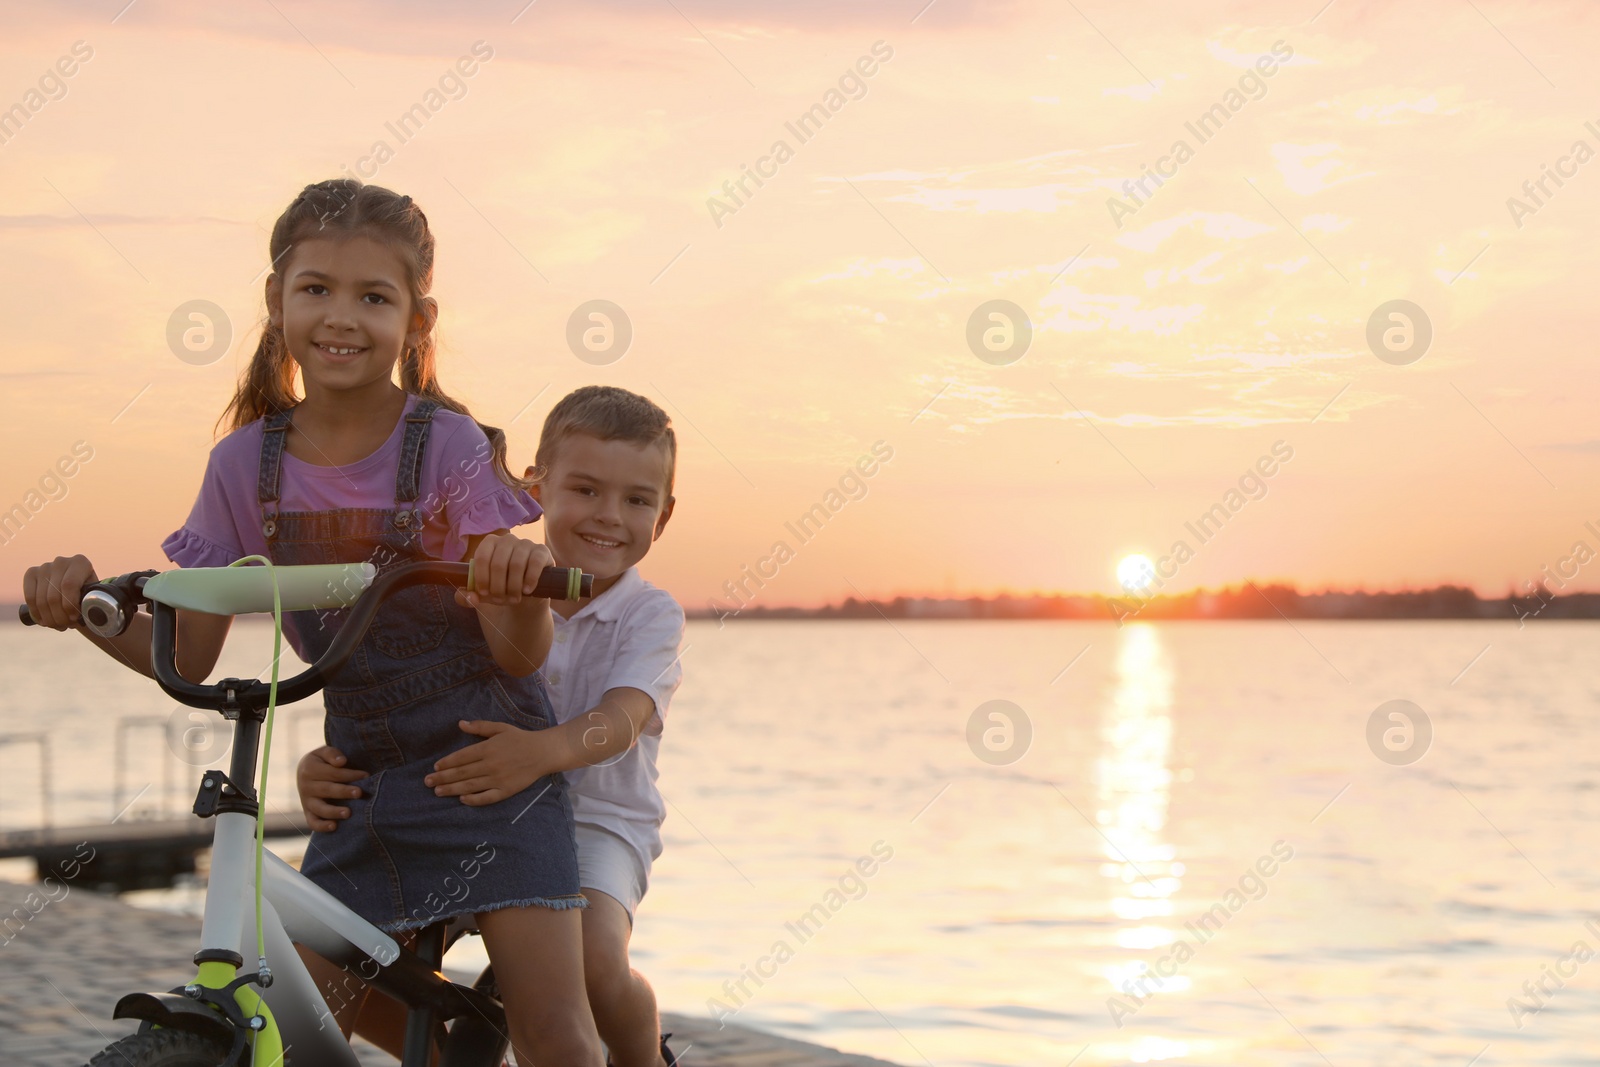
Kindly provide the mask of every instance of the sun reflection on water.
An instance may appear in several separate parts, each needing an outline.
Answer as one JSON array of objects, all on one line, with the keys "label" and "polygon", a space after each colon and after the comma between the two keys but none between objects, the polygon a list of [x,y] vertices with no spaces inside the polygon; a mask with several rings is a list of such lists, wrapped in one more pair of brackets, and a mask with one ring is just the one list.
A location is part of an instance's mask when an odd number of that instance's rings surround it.
[{"label": "sun reflection on water", "polygon": [[[1172,734],[1172,671],[1156,627],[1136,622],[1120,630],[1114,685],[1101,726],[1102,754],[1096,763],[1097,823],[1104,837],[1101,872],[1110,882],[1109,912],[1119,922],[1109,938],[1117,947],[1135,953],[1108,966],[1104,972],[1113,994],[1126,997],[1140,989],[1135,983],[1149,966],[1144,956],[1177,940],[1177,931],[1161,920],[1171,920],[1185,869],[1172,844],[1164,840],[1172,774],[1169,766]],[[1132,1039],[1123,1051],[1136,1062],[1152,1062],[1188,1055],[1187,1043],[1146,1034]],[[1175,993],[1189,989],[1189,980],[1181,975],[1151,976],[1143,984],[1144,992]]]}]

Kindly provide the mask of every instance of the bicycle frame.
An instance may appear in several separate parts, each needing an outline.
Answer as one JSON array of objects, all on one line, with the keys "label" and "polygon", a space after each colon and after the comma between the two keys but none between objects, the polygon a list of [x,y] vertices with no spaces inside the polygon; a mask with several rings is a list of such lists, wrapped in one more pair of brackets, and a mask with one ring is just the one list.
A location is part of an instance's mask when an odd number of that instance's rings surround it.
[{"label": "bicycle frame", "polygon": [[[254,1034],[255,1067],[273,1067],[282,1062],[277,1050],[292,1050],[298,1062],[357,1067],[358,1060],[336,1023],[328,1003],[293,946],[297,943],[338,965],[360,981],[403,1002],[411,1011],[402,1065],[422,1067],[429,1062],[434,1023],[456,1019],[440,1063],[478,1066],[501,1063],[507,1042],[502,1005],[482,991],[453,984],[437,973],[438,962],[403,949],[394,939],[361,918],[277,856],[264,856],[263,919],[267,956],[272,964],[272,983],[262,993],[268,1022]],[[242,960],[254,956],[256,943],[252,912],[254,820],[240,813],[218,814],[199,957],[232,953]],[[207,1012],[208,1018],[190,1010],[201,1003],[176,992],[130,994],[117,1003],[114,1018],[137,1018],[158,1025],[199,1029],[232,1039],[222,1017]],[[233,966],[223,969],[207,988],[219,990],[236,980]],[[444,930],[438,927],[431,948],[442,957]],[[244,998],[254,1007],[254,989]],[[425,1016],[426,1027],[414,1022]]]},{"label": "bicycle frame", "polygon": [[[211,871],[194,982],[166,993],[132,993],[118,1001],[113,1017],[138,1019],[147,1025],[199,1031],[232,1043],[226,1065],[239,1063],[248,1044],[252,1067],[281,1067],[290,1047],[300,1062],[355,1067],[359,1064],[321,992],[294,947],[297,942],[406,1006],[408,1018],[402,1060],[403,1067],[427,1067],[439,1023],[454,1021],[439,1057],[440,1067],[499,1065],[508,1042],[501,1003],[482,989],[454,984],[439,973],[449,924],[439,923],[419,931],[416,950],[407,950],[273,854],[263,855],[261,921],[270,973],[240,973],[257,950],[254,915],[258,750],[270,687],[258,680],[228,679],[205,685],[188,682],[175,669],[177,606],[142,594],[144,584],[119,579],[95,586],[123,600],[112,607],[125,614],[131,597],[150,605],[152,617],[152,669],[163,690],[182,703],[219,712],[235,723],[230,770],[206,770],[195,804],[195,815],[215,817]],[[278,686],[278,703],[287,704],[315,694],[347,661],[387,593],[426,581],[471,587],[471,566],[428,561],[398,567],[375,580],[351,607],[337,637],[316,664]],[[575,598],[589,593],[593,577],[562,568],[547,568],[534,596]],[[238,589],[239,579],[219,577],[219,582]]]}]

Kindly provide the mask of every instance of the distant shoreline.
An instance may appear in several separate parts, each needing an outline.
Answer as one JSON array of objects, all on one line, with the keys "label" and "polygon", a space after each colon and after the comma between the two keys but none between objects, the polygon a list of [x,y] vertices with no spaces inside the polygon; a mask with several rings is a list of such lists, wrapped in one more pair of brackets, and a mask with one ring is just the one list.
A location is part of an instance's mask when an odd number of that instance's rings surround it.
[{"label": "distant shoreline", "polygon": [[[1201,590],[1179,595],[1142,598],[1135,593],[1113,598],[1102,595],[1001,596],[952,598],[898,596],[888,600],[851,599],[815,608],[750,604],[728,606],[714,599],[704,608],[685,607],[688,620],[958,620],[1048,620],[1113,621],[1198,620],[1203,621],[1263,619],[1376,621],[1463,620],[1521,622],[1541,620],[1600,620],[1600,593],[1553,594],[1543,587],[1526,597],[1481,598],[1471,588],[1447,585],[1417,591],[1300,593],[1291,586],[1250,584],[1213,591]],[[16,620],[16,605],[5,608],[7,620]]]},{"label": "distant shoreline", "polygon": [[1010,596],[952,598],[902,597],[879,601],[848,598],[842,603],[815,608],[724,605],[714,599],[705,607],[685,609],[688,619],[747,620],[933,619],[940,620],[1046,619],[1126,622],[1164,620],[1242,620],[1284,618],[1296,620],[1464,620],[1522,622],[1538,620],[1600,620],[1600,592],[1560,596],[1542,588],[1527,597],[1480,598],[1473,589],[1456,586],[1397,592],[1339,592],[1301,593],[1289,586],[1248,584],[1228,589],[1146,598],[1131,593],[1118,598],[1095,595]]}]

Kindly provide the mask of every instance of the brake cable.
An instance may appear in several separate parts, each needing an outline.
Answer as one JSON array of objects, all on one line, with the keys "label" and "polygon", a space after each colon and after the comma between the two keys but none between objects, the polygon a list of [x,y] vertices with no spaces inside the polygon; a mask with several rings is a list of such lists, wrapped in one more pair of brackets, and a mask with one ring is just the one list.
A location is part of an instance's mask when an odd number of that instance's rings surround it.
[{"label": "brake cable", "polygon": [[271,984],[271,972],[266,960],[262,897],[266,795],[274,718],[277,696],[283,629],[281,599],[278,577],[273,561],[261,554],[240,558],[228,566],[232,567],[257,561],[267,567],[273,585],[274,656],[272,661],[268,703],[263,728],[263,747],[259,788],[257,794],[254,894],[256,938],[258,953],[258,974],[262,989]]}]

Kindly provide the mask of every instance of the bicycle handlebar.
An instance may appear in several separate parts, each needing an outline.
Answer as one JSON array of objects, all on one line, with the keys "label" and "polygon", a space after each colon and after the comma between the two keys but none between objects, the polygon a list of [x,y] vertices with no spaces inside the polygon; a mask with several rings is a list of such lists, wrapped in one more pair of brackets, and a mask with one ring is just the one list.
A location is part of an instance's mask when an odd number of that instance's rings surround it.
[{"label": "bicycle handlebar", "polygon": [[[383,600],[399,590],[421,584],[441,584],[468,589],[474,565],[464,562],[420,561],[398,566],[380,574],[351,605],[337,635],[321,657],[301,673],[278,684],[277,703],[290,704],[319,692],[353,655]],[[151,664],[156,681],[167,694],[185,705],[216,710],[226,707],[259,710],[267,705],[270,685],[257,679],[229,679],[202,685],[183,679],[176,667],[177,608],[141,597],[151,608],[153,618]],[[573,568],[545,567],[531,597],[551,599],[579,599],[592,595],[593,575],[580,573],[578,582],[572,580]],[[116,587],[121,578],[96,583],[83,592],[84,601],[97,591]],[[19,606],[19,617],[26,626],[35,624],[25,605]],[[123,586],[142,587],[142,583],[130,581]]]}]

